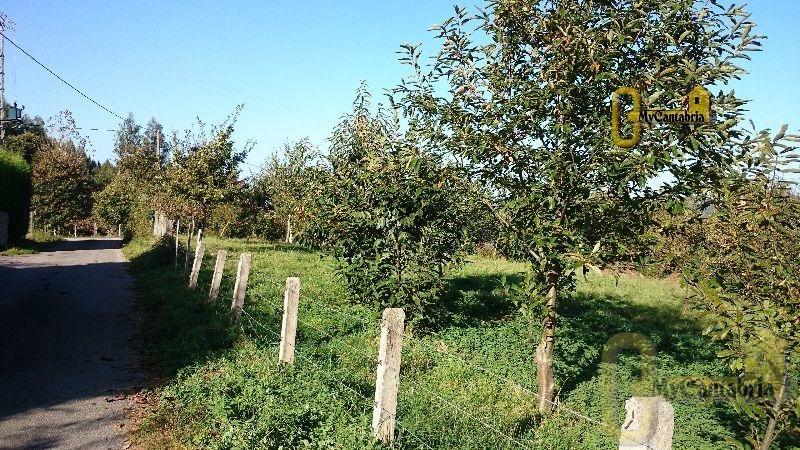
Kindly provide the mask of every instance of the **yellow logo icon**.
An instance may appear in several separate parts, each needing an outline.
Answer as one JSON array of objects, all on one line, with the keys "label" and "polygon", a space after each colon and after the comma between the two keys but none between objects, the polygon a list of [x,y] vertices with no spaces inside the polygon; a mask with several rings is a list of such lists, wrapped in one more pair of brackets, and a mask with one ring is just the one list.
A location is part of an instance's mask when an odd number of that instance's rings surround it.
[{"label": "yellow logo icon", "polygon": [[[697,125],[711,122],[710,92],[702,87],[697,85],[688,95],[688,104],[686,109],[668,109],[660,108],[648,109],[642,106],[641,95],[639,91],[631,87],[620,87],[612,94],[612,114],[611,135],[613,144],[623,148],[632,148],[640,142],[643,124],[651,125],[655,123],[660,123],[672,125]],[[628,138],[622,138],[620,131],[621,124],[620,97],[628,95],[632,100],[632,110],[626,114],[626,118],[631,124],[632,135]]]}]

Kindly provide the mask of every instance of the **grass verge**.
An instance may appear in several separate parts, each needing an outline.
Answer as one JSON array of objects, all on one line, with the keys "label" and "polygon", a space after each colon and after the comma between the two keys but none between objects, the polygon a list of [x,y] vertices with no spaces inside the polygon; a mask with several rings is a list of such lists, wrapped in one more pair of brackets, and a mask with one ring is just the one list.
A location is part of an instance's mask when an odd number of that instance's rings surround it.
[{"label": "grass verge", "polygon": [[43,232],[35,232],[34,234],[26,238],[10,243],[11,246],[1,251],[0,252],[0,256],[13,256],[31,254],[37,253],[45,249],[50,245],[61,240],[60,237],[50,235]]},{"label": "grass verge", "polygon": [[[525,266],[504,260],[475,258],[451,275],[438,330],[421,330],[410,324],[404,344],[396,448],[478,449],[515,448],[560,449],[618,449],[620,425],[624,417],[624,401],[632,395],[666,395],[676,408],[675,448],[711,449],[729,448],[725,440],[739,438],[746,424],[727,404],[707,401],[693,393],[676,390],[673,382],[687,376],[723,377],[725,370],[715,356],[716,347],[700,335],[699,325],[683,315],[680,289],[674,283],[632,275],[594,276],[580,282],[577,294],[562,303],[556,358],[562,408],[546,419],[536,415],[536,372],[533,353],[541,327],[515,307],[514,294]],[[145,357],[157,377],[152,404],[140,424],[137,443],[143,448],[379,448],[370,435],[380,312],[349,303],[343,285],[333,276],[334,261],[313,251],[258,241],[210,239],[197,290],[188,290],[183,254],[175,270],[173,247],[157,250],[150,241],[134,240],[124,250],[133,263],[139,297],[150,314]],[[281,367],[277,361],[284,279],[290,275],[302,278],[296,361],[292,367]],[[653,343],[657,354],[650,360],[623,353],[618,365],[601,364],[601,353],[607,340],[618,333],[640,333]],[[253,261],[245,306],[247,314],[239,324],[231,324],[228,313],[238,252],[252,251]],[[227,249],[229,254],[219,302],[209,303],[206,298],[216,249]],[[782,449],[799,444],[784,440]]]}]

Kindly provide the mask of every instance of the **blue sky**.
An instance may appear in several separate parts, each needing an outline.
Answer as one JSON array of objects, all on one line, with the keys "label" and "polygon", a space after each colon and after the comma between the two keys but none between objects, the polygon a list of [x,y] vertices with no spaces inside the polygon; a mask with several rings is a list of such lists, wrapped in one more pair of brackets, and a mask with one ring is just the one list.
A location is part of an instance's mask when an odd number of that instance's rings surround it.
[{"label": "blue sky", "polygon": [[[53,70],[112,110],[124,116],[130,111],[141,124],[155,116],[168,130],[189,128],[197,115],[210,124],[224,119],[238,103],[245,103],[235,138],[241,143],[250,138],[257,144],[248,161],[256,166],[284,142],[307,137],[324,148],[325,141],[341,114],[349,110],[359,81],[366,80],[375,94],[394,86],[407,71],[397,60],[396,52],[402,42],[430,42],[429,27],[452,14],[453,0],[399,1],[212,1],[8,1],[0,7],[16,24],[9,36]],[[733,86],[742,98],[752,99],[751,116],[757,126],[776,128],[786,121],[794,131],[800,129],[800,47],[797,40],[800,6],[793,0],[754,0],[749,7],[760,33],[770,36],[763,49],[747,67],[751,74]],[[119,121],[69,89],[6,43],[6,97],[26,106],[26,112],[47,119],[63,109],[71,110],[82,128],[116,129]],[[87,132],[93,146],[93,158],[100,160],[112,158],[113,132]]]}]

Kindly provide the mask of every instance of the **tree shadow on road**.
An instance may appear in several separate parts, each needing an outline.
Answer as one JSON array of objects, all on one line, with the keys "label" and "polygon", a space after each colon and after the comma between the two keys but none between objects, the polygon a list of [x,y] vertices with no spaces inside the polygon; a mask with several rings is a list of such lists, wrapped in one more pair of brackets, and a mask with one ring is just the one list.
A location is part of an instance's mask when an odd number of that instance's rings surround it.
[{"label": "tree shadow on road", "polygon": [[[103,438],[113,435],[116,421],[122,421],[122,404],[116,402],[140,387],[144,380],[139,369],[139,359],[134,347],[134,340],[140,317],[132,299],[127,262],[118,261],[114,252],[82,252],[67,257],[48,255],[21,256],[2,260],[0,267],[0,398],[0,441],[13,447],[29,448],[39,445],[71,446],[73,431],[88,423]],[[120,240],[82,241],[56,243],[54,251],[102,250],[119,249]],[[30,432],[45,423],[49,432],[34,437]]]}]

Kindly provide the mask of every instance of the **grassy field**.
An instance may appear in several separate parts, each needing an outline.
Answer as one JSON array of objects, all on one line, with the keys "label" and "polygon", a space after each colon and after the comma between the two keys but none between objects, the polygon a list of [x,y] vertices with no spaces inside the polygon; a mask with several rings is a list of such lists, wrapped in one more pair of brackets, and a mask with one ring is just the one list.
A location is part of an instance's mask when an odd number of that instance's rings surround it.
[{"label": "grassy field", "polygon": [[[716,346],[700,336],[699,325],[683,315],[680,289],[676,283],[630,275],[596,275],[580,282],[576,296],[562,303],[556,361],[562,408],[545,420],[536,415],[536,373],[533,353],[539,334],[539,324],[520,311],[513,300],[525,266],[510,261],[474,257],[449,276],[449,289],[435,328],[424,328],[416,323],[408,324],[403,354],[398,413],[397,448],[478,449],[515,448],[560,449],[617,449],[625,399],[633,395],[665,394],[676,408],[675,448],[707,449],[728,447],[726,439],[740,437],[745,424],[726,403],[715,403],[674,388],[672,381],[685,376],[722,376],[726,372],[715,356]],[[348,303],[345,287],[333,276],[334,260],[309,250],[261,242],[210,239],[197,291],[188,291],[182,256],[176,272],[171,251],[154,250],[149,241],[135,240],[124,249],[133,263],[139,296],[151,316],[146,333],[146,360],[157,380],[152,392],[152,404],[143,414],[137,440],[143,448],[379,448],[370,435],[380,312]],[[280,367],[277,360],[284,283],[287,276],[301,277],[301,293],[296,362],[292,367]],[[601,364],[602,347],[610,337],[623,332],[641,333],[655,345],[656,356],[650,361],[624,353],[618,365]],[[228,312],[237,260],[239,251],[253,251],[253,263],[242,322],[232,326]],[[219,302],[211,304],[206,301],[215,251],[222,247],[230,252]],[[652,364],[654,376],[641,380],[647,364]],[[798,446],[786,439],[779,448]]]},{"label": "grassy field", "polygon": [[18,255],[33,254],[38,252],[45,248],[49,245],[60,240],[60,237],[50,235],[43,232],[36,232],[31,236],[16,242],[12,242],[10,247],[0,251],[0,256],[13,256]]}]

